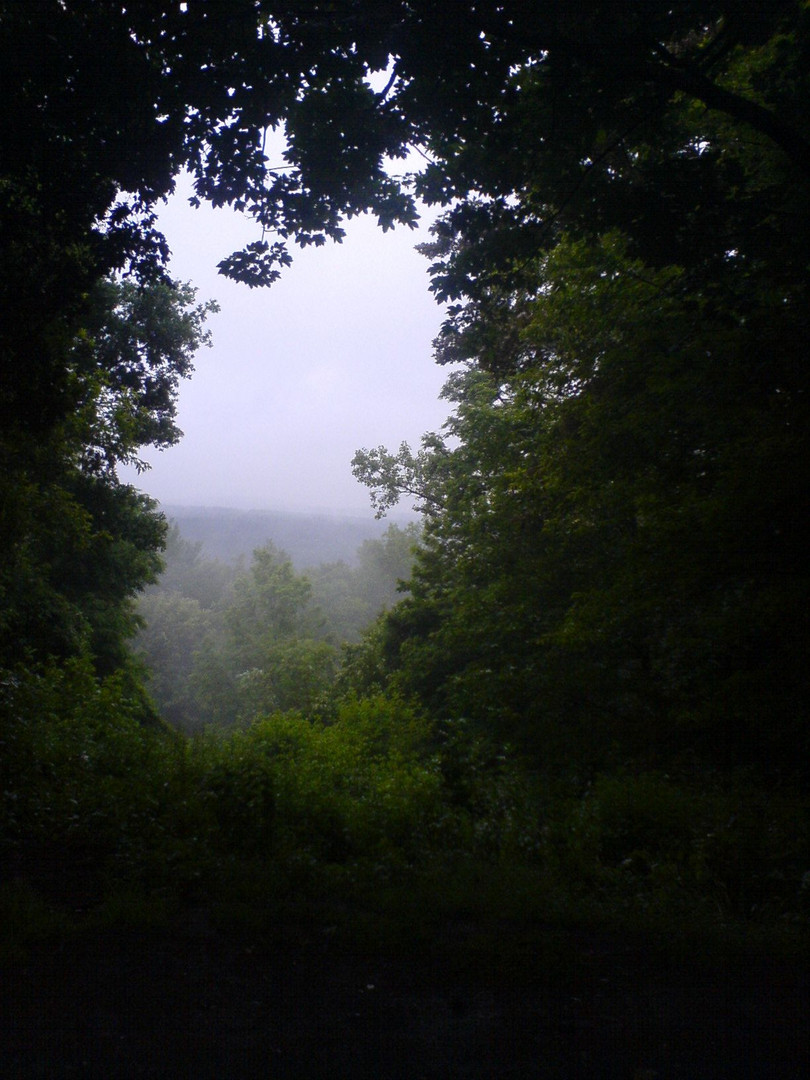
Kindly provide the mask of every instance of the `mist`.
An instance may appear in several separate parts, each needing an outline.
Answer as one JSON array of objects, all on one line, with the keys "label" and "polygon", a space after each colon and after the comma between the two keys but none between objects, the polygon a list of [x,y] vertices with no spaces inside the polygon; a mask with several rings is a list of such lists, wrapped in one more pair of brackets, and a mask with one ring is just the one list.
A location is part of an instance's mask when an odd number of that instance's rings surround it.
[{"label": "mist", "polygon": [[294,251],[294,262],[272,288],[251,290],[217,275],[218,261],[257,237],[254,224],[231,210],[189,207],[190,182],[184,178],[158,219],[172,250],[171,276],[198,287],[198,300],[217,299],[222,311],[209,319],[214,345],[198,353],[195,374],[180,388],[178,418],[184,437],[175,448],[143,453],[151,467],[148,472],[122,471],[123,478],[167,505],[371,514],[368,493],[351,475],[351,458],[358,447],[418,442],[423,432],[440,428],[448,407],[437,396],[447,374],[432,361],[432,345],[443,316],[428,290],[427,261],[413,247],[429,237],[427,221],[414,231],[403,228],[384,234],[368,216],[348,222],[343,244]]}]

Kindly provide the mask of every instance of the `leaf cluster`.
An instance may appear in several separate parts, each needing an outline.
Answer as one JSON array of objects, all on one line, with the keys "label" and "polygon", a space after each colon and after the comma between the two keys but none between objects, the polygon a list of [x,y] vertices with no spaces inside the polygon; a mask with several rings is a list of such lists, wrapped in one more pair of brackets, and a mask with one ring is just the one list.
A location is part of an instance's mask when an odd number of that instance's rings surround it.
[{"label": "leaf cluster", "polygon": [[[427,530],[407,600],[384,621],[362,658],[362,670],[420,699],[439,716],[466,716],[527,748],[544,770],[701,763],[732,770],[747,763],[773,780],[806,777],[806,680],[800,656],[807,643],[805,529],[797,513],[807,490],[806,341],[806,209],[797,198],[806,188],[794,157],[732,110],[699,110],[684,89],[624,134],[620,150],[583,162],[587,180],[542,240],[531,231],[536,197],[560,196],[566,178],[546,172],[557,159],[518,163],[533,187],[512,191],[497,213],[478,196],[460,201],[437,225],[433,273],[449,275],[438,291],[455,300],[436,345],[439,362],[461,362],[443,391],[455,407],[442,436],[428,436],[419,452],[359,451],[354,466],[380,508],[418,490]],[[801,19],[769,38],[760,23],[745,41],[706,24],[704,38],[682,42],[681,56],[705,48],[717,80],[770,105],[790,97],[790,117],[808,96],[801,65],[806,29]],[[570,116],[562,132],[590,137],[588,112],[578,130]],[[571,95],[593,85],[568,71]],[[535,72],[527,73],[521,100],[527,108]],[[502,210],[528,244],[503,229]],[[621,86],[639,73],[618,66]],[[643,104],[646,82],[628,104]]]}]

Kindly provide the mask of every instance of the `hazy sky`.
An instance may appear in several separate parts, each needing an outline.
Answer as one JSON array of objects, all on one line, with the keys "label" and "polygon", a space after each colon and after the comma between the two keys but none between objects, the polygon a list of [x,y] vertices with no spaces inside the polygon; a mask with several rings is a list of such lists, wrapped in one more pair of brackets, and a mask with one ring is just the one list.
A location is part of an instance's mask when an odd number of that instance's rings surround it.
[{"label": "hazy sky", "polygon": [[448,372],[433,363],[431,345],[443,316],[428,290],[427,261],[413,247],[427,236],[427,225],[417,231],[400,229],[384,234],[370,218],[349,222],[344,243],[294,252],[294,262],[274,287],[252,290],[224,279],[215,270],[218,261],[247,242],[260,238],[251,222],[232,211],[188,207],[186,183],[162,212],[160,222],[172,250],[171,275],[198,287],[198,299],[217,299],[222,311],[209,319],[214,347],[199,352],[194,375],[180,388],[179,425],[185,434],[179,445],[164,452],[145,451],[153,469],[138,476],[127,471],[125,478],[166,504],[305,510],[322,509],[369,513],[368,491],[353,479],[350,463],[356,448],[381,445],[396,448],[403,439],[416,445],[424,431],[438,429],[448,414],[447,404],[437,397]]}]

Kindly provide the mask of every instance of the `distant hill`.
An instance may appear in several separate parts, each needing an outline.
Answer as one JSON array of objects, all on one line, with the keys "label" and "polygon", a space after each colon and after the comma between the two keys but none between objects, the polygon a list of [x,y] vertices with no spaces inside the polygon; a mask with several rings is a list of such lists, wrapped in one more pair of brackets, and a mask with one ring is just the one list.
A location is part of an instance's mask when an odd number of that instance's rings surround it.
[{"label": "distant hill", "polygon": [[275,511],[242,510],[204,507],[182,507],[167,505],[161,507],[167,518],[177,525],[183,538],[191,542],[201,542],[205,556],[232,563],[244,555],[249,562],[252,551],[270,541],[289,555],[298,570],[340,560],[354,564],[358,549],[366,539],[379,538],[391,523],[405,524],[407,519],[375,520],[371,514],[367,517],[335,514]]}]

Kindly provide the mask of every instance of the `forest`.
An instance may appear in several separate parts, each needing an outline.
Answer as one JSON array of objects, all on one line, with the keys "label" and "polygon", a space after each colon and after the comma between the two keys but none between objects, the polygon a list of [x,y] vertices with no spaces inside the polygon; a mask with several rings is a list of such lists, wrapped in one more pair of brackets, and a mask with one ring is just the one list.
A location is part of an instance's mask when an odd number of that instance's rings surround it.
[{"label": "forest", "polygon": [[[390,525],[379,538],[369,537],[360,545],[351,564],[343,560],[324,562],[298,573],[294,557],[269,540],[253,550],[248,567],[243,557],[227,560],[207,558],[204,542],[192,543],[185,539],[178,525],[172,522],[164,551],[164,564],[159,581],[145,590],[137,606],[142,626],[133,643],[135,655],[146,671],[148,691],[163,722],[190,733],[209,727],[228,728],[248,725],[264,715],[297,711],[310,718],[327,703],[341,667],[342,648],[357,643],[368,626],[398,601],[411,570],[419,531],[416,525]],[[235,518],[251,534],[253,520],[286,523],[291,532],[298,524],[294,515],[273,514]],[[233,516],[211,511],[206,515],[206,535],[216,541]],[[352,537],[352,521],[331,520],[331,537],[321,536],[321,547],[346,542],[339,535],[342,527]],[[240,545],[239,531],[231,535],[234,552]]]},{"label": "forest", "polygon": [[[204,914],[206,933],[267,943],[327,933],[348,950],[421,951],[516,978],[585,961],[571,941],[634,942],[649,963],[730,968],[764,958],[806,961],[810,904],[810,747],[807,692],[810,266],[810,9],[804,0],[616,3],[389,0],[243,0],[121,4],[120,0],[0,0],[0,961],[23,966],[52,944],[99,934],[170,934]],[[254,289],[295,273],[295,248],[341,240],[345,220],[369,212],[384,230],[414,224],[421,204],[442,209],[423,252],[429,288],[446,309],[433,360],[449,366],[446,425],[413,446],[359,448],[350,464],[380,518],[399,504],[418,511],[419,525],[390,527],[347,560],[299,568],[270,538],[236,566],[204,556],[118,469],[178,440],[177,392],[211,335],[193,284],[173,280],[155,213],[184,169],[193,177],[196,204],[235,207],[255,222],[256,241],[221,258],[219,272]],[[266,159],[266,132],[286,134],[283,165]],[[659,1061],[644,1077],[699,1075]]]}]

